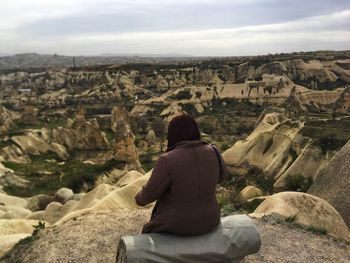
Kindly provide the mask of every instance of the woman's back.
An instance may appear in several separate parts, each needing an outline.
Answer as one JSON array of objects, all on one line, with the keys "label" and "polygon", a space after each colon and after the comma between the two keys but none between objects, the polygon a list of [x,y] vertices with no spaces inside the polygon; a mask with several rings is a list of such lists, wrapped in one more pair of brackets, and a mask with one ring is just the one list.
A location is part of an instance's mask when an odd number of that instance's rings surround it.
[{"label": "woman's back", "polygon": [[[158,200],[156,206],[155,212],[150,222],[144,226],[143,232],[168,232],[181,235],[195,235],[207,233],[219,224],[220,218],[220,211],[215,194],[215,188],[220,179],[224,176],[225,167],[222,167],[222,175],[219,174],[220,168],[220,163],[212,147],[206,143],[199,140],[184,141],[176,145],[175,148],[161,156],[153,173],[153,178],[150,183],[151,189],[147,185],[142,193],[135,198],[140,205],[147,203],[152,200],[145,200],[148,193]],[[162,191],[160,198],[156,198],[158,191]]]},{"label": "woman's back", "polygon": [[207,143],[200,140],[200,134],[197,123],[193,117],[187,114],[183,114],[173,118],[169,124],[168,129],[168,145],[167,152],[159,158],[150,178],[147,183],[135,198],[137,204],[142,206],[157,200],[151,219],[143,228],[143,233],[154,232],[167,232],[182,235],[197,235],[207,233],[219,224],[220,218],[220,211],[215,194],[215,185],[226,177],[226,171],[224,163],[221,156],[216,149]]},{"label": "woman's back", "polygon": [[215,194],[215,187],[219,180],[219,163],[211,146],[200,141],[185,141],[180,144],[173,150],[168,153],[164,154],[167,161],[168,169],[172,184],[169,193],[170,198],[174,200],[174,204],[185,202],[188,204],[192,202],[198,202]]}]

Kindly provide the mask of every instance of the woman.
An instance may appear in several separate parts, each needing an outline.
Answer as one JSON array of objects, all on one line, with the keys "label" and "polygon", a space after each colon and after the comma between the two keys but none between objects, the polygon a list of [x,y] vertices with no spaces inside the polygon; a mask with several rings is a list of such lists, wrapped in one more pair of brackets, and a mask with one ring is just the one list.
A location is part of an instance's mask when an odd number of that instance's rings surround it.
[{"label": "woman", "polygon": [[198,235],[207,233],[217,226],[220,221],[220,209],[215,194],[215,188],[217,184],[226,178],[227,175],[225,166],[221,156],[215,148],[209,144],[200,140],[200,134],[197,123],[191,115],[183,114],[172,119],[168,128],[168,147],[166,152],[159,158],[147,184],[143,188],[135,197],[136,203],[142,207],[157,200],[150,222],[146,223],[143,228],[142,233],[159,232],[165,232],[180,235]]}]

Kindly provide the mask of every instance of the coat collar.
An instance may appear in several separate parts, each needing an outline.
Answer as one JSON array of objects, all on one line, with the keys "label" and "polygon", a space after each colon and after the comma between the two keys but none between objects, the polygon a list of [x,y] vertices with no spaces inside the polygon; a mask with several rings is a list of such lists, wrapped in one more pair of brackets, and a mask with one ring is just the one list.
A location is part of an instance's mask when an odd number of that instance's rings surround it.
[{"label": "coat collar", "polygon": [[207,142],[200,140],[186,140],[188,141],[183,141],[179,142],[172,147],[168,149],[167,148],[167,153],[168,152],[176,148],[176,149],[179,148],[188,148],[195,147],[202,144],[208,144]]}]

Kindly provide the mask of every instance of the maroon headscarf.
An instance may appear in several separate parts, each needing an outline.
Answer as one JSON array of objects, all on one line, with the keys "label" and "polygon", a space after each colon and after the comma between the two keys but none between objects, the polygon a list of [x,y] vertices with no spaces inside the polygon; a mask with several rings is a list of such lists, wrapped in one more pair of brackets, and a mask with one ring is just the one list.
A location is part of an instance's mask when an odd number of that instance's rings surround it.
[{"label": "maroon headscarf", "polygon": [[182,114],[173,118],[170,122],[168,128],[168,133],[167,138],[168,140],[167,151],[171,150],[176,144],[182,141],[193,140],[200,140],[200,134],[198,126],[194,118],[190,115],[186,114]]}]

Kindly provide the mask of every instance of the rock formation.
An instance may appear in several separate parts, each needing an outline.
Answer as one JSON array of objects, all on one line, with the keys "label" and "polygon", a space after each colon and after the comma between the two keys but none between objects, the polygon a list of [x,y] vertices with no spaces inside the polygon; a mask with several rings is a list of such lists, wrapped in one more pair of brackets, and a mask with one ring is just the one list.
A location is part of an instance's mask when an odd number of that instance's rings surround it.
[{"label": "rock formation", "polygon": [[104,132],[102,132],[98,123],[96,119],[92,119],[89,121],[85,119],[84,111],[81,108],[76,114],[76,118],[74,121],[68,118],[66,127],[60,127],[52,131],[52,141],[59,144],[64,146],[70,151],[74,149],[83,150],[101,150],[109,148],[109,143]]},{"label": "rock formation", "polygon": [[0,105],[0,134],[3,133],[7,132],[9,128],[13,125],[13,121],[19,118],[19,114],[17,114],[8,110],[4,107]]},{"label": "rock formation", "polygon": [[262,174],[266,175],[272,178],[276,181],[274,185],[275,190],[285,190],[287,185],[286,181],[289,176],[300,175],[306,178],[310,178],[315,179],[319,173],[329,160],[330,155],[325,155],[319,146],[313,144],[311,139],[303,136],[299,133],[304,128],[304,123],[300,121],[294,121],[285,118],[283,114],[279,113],[263,113],[264,116],[253,132],[244,140],[238,141],[230,148],[223,153],[223,157],[227,166],[229,171],[233,174],[246,175],[250,168],[258,168]]},{"label": "rock formation", "polygon": [[229,169],[232,173],[236,173],[243,168],[246,173],[250,166],[257,167],[265,174],[269,176],[277,179],[294,160],[290,152],[291,145],[298,133],[303,128],[303,123],[297,122],[292,122],[289,120],[284,120],[284,117],[280,114],[273,113],[265,115],[265,117],[252,133],[245,140],[236,142],[234,146],[224,152],[223,157]]},{"label": "rock formation", "polygon": [[350,240],[350,233],[344,221],[335,208],[324,200],[315,196],[303,193],[293,192],[282,192],[268,197],[259,205],[251,216],[256,217],[260,217],[269,214],[275,213],[284,217],[285,219],[305,227],[312,227],[316,229],[322,229],[328,234],[342,239],[348,241]]},{"label": "rock formation", "polygon": [[243,203],[250,199],[257,197],[259,197],[263,195],[263,194],[262,190],[256,187],[252,186],[247,186],[237,195],[236,199],[239,203]]},{"label": "rock formation", "polygon": [[10,169],[5,167],[0,163],[0,190],[5,187],[18,188],[23,188],[28,187],[29,183],[30,182],[26,180],[19,177],[15,174],[13,170]]},{"label": "rock formation", "polygon": [[308,192],[309,193],[324,199],[336,208],[341,215],[349,227],[350,225],[350,200],[349,196],[350,186],[350,141],[337,153],[336,153],[322,172],[318,176],[315,180]]},{"label": "rock formation", "polygon": [[24,135],[15,136],[11,137],[11,141],[13,141],[21,150],[23,154],[28,155],[28,154],[35,155],[45,154],[49,152],[53,152],[57,154],[58,158],[62,160],[67,160],[69,157],[67,150],[64,146],[50,141],[50,132],[44,128],[40,130],[33,130],[28,132]]},{"label": "rock formation", "polygon": [[345,113],[345,114],[350,112],[350,87],[346,87],[342,92],[340,96],[334,103],[332,106],[332,109],[334,113]]}]

